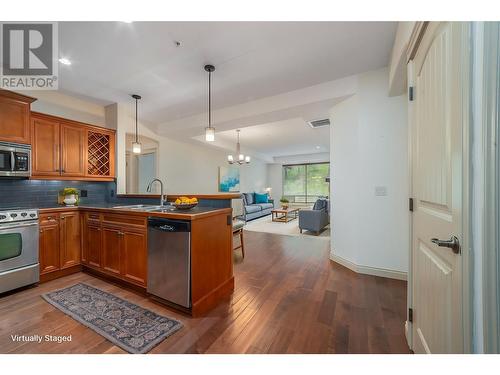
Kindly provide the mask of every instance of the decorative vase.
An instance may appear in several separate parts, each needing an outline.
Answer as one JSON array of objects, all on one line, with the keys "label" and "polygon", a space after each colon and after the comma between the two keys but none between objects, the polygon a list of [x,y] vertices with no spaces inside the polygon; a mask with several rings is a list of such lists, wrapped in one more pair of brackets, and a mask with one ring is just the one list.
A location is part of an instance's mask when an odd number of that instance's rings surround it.
[{"label": "decorative vase", "polygon": [[66,206],[74,206],[77,201],[75,194],[69,194],[71,195],[66,195],[64,201],[62,202],[64,202]]},{"label": "decorative vase", "polygon": [[282,209],[286,210],[287,208],[288,210],[288,204],[283,203],[282,205]]}]

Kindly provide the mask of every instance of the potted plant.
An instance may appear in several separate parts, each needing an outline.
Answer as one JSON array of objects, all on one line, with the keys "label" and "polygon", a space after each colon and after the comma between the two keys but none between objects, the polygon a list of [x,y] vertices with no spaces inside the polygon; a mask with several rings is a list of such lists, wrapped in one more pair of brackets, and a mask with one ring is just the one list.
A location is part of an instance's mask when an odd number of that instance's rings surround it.
[{"label": "potted plant", "polygon": [[78,189],[74,188],[64,188],[63,193],[64,198],[63,202],[64,202],[66,206],[74,206],[78,201],[78,196],[79,194]]},{"label": "potted plant", "polygon": [[288,209],[289,204],[289,200],[283,197],[280,200],[280,201],[282,205],[282,209]]}]

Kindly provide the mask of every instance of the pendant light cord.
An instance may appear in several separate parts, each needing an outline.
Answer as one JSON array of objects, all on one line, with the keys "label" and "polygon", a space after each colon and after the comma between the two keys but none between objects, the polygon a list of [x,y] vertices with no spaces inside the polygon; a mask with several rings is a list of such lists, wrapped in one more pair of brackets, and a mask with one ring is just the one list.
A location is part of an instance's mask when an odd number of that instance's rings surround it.
[{"label": "pendant light cord", "polygon": [[209,88],[208,103],[209,115],[208,113],[209,119],[209,128],[211,128],[211,73],[209,70]]},{"label": "pendant light cord", "polygon": [[138,100],[136,97],[135,101],[136,101],[135,105],[136,104],[135,118],[136,126],[136,135],[135,139],[137,144],[138,142]]}]

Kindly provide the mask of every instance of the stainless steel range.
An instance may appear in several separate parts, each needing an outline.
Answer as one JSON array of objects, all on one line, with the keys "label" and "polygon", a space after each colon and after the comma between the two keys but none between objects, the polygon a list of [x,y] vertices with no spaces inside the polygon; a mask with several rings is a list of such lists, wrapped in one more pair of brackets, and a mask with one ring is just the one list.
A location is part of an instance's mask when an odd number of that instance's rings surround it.
[{"label": "stainless steel range", "polygon": [[16,209],[14,210],[0,210],[0,293],[4,292],[35,283],[39,281],[39,223],[37,210],[30,210]]}]

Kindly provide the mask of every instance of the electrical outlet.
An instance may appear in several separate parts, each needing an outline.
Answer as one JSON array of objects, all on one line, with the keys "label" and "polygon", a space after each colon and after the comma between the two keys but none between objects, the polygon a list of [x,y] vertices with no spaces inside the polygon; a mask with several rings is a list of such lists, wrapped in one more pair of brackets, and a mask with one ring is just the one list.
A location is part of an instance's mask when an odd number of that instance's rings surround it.
[{"label": "electrical outlet", "polygon": [[87,197],[88,195],[88,191],[84,189],[83,189],[81,190],[80,191],[80,197]]}]

